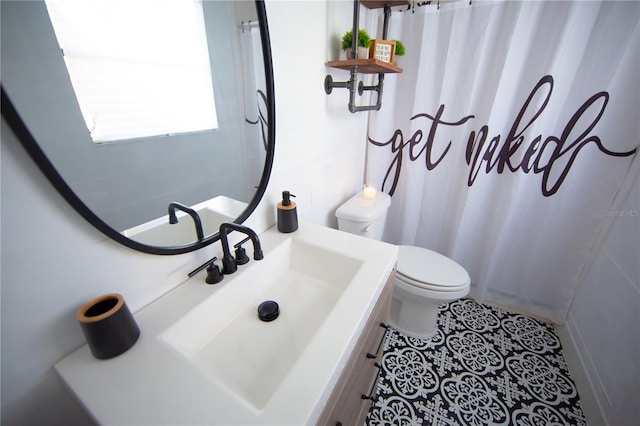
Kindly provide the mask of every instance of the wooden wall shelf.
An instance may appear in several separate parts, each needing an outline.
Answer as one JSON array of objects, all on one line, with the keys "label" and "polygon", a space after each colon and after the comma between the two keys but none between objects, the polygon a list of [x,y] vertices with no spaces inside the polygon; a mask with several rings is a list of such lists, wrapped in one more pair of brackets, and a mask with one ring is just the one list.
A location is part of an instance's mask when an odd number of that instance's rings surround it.
[{"label": "wooden wall shelf", "polygon": [[[331,75],[327,74],[324,81],[324,89],[326,94],[331,94],[334,88],[344,88],[349,90],[349,111],[353,113],[363,111],[381,110],[382,105],[383,83],[385,73],[402,73],[403,69],[391,63],[371,58],[369,59],[351,59],[327,62],[326,66],[350,71],[350,79],[346,81],[334,81]],[[411,0],[353,0],[353,35],[358,33],[359,12],[361,4],[370,9],[384,8],[384,18],[382,36],[381,40],[386,40],[391,7],[396,6],[409,6]],[[376,103],[369,105],[356,105],[356,94],[362,95],[365,91],[375,91],[377,95]],[[378,83],[373,86],[365,86],[363,81],[358,82],[357,73],[366,74],[378,74]]]},{"label": "wooden wall shelf", "polygon": [[342,69],[350,70],[352,66],[357,66],[358,73],[368,74],[387,73],[402,73],[403,69],[393,64],[375,59],[350,59],[352,60],[330,61],[325,64],[330,67]]}]

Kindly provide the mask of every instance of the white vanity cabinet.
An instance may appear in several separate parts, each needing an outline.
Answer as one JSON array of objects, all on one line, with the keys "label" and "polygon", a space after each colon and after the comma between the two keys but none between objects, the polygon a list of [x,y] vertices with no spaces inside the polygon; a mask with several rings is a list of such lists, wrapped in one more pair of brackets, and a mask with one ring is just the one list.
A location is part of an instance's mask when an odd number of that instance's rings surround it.
[{"label": "white vanity cabinet", "polygon": [[[397,246],[312,224],[302,222],[295,233],[283,234],[272,228],[260,235],[265,258],[245,265],[213,287],[204,283],[204,271],[134,314],[141,333],[135,345],[119,356],[106,360],[94,359],[86,344],[56,364],[57,371],[99,424],[138,425],[142,424],[165,425],[252,425],[361,424],[371,403],[361,397],[372,392],[379,371],[374,362],[379,361],[384,330],[379,324],[387,321],[397,255]],[[277,320],[266,323],[259,320],[256,309],[266,299],[278,301],[281,311]],[[311,303],[325,308],[319,311]]]},{"label": "white vanity cabinet", "polygon": [[347,426],[364,424],[365,418],[372,402],[371,398],[375,398],[379,367],[383,351],[383,341],[387,327],[393,284],[393,272],[387,281],[360,337],[319,419],[318,424],[334,426],[341,425]]}]

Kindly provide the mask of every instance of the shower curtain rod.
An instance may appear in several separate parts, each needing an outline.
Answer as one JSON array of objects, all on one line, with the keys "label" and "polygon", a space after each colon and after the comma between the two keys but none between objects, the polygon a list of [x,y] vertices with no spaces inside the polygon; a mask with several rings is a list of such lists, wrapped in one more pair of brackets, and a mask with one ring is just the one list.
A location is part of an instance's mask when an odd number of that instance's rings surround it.
[{"label": "shower curtain rod", "polygon": [[[424,0],[420,1],[412,0],[412,4],[408,6],[406,10],[410,10],[415,13],[415,7],[429,6],[435,4],[437,5],[437,8],[439,11],[441,3],[452,3],[460,0]],[[468,0],[468,5],[472,5],[474,0]]]}]

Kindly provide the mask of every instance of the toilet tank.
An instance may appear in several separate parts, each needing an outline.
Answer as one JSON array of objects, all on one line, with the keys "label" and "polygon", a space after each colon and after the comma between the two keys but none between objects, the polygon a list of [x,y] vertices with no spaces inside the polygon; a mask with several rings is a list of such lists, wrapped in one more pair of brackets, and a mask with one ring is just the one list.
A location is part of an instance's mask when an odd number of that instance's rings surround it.
[{"label": "toilet tank", "polygon": [[339,207],[335,213],[338,220],[338,229],[347,232],[378,240],[381,240],[384,230],[388,209],[392,200],[389,195],[378,191],[373,199],[365,199],[363,192],[359,192]]}]

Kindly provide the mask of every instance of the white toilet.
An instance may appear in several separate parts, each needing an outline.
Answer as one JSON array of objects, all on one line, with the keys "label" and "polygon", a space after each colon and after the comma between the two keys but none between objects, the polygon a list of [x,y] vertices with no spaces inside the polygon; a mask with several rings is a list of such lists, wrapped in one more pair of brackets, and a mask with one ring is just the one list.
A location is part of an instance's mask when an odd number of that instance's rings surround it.
[{"label": "white toilet", "polygon": [[[438,305],[464,297],[470,292],[470,278],[466,270],[454,261],[436,252],[416,246],[399,246],[398,260],[393,292],[390,316],[390,323],[392,327],[411,337],[426,339],[433,337],[437,330]],[[382,239],[388,209],[391,202],[390,196],[385,193],[377,192],[372,199],[367,198],[360,192],[347,201],[337,209],[338,228],[343,231],[378,240]]]}]

